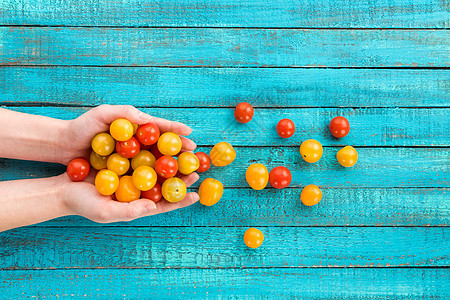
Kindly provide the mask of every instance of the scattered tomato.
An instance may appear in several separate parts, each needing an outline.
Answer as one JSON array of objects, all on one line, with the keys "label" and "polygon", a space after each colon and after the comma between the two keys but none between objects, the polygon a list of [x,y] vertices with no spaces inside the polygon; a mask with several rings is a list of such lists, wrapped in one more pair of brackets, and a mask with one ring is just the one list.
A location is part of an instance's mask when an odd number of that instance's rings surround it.
[{"label": "scattered tomato", "polygon": [[278,166],[271,170],[269,174],[269,181],[272,187],[279,189],[281,189],[287,187],[291,183],[292,177],[291,173],[288,168],[287,168],[283,166]]},{"label": "scattered tomato", "polygon": [[153,168],[155,167],[156,160],[155,157],[150,151],[146,150],[141,150],[137,155],[132,158],[131,162],[131,166],[133,170],[136,170],[138,167],[143,166],[149,166]]},{"label": "scattered tomato", "polygon": [[209,169],[211,165],[211,161],[209,157],[206,153],[202,152],[197,152],[194,154],[198,157],[199,161],[199,167],[197,170],[197,172],[201,172],[199,173],[205,172]]},{"label": "scattered tomato", "polygon": [[116,200],[120,202],[129,202],[140,199],[140,196],[141,192],[139,189],[134,186],[131,176],[122,176],[119,181],[119,185],[115,193]]},{"label": "scattered tomato", "polygon": [[177,160],[170,156],[163,156],[156,161],[155,167],[155,171],[161,176],[165,178],[170,178],[176,175],[178,170],[178,165]]},{"label": "scattered tomato", "polygon": [[252,164],[247,168],[246,173],[246,180],[247,182],[250,186],[251,187],[256,190],[261,190],[265,188],[268,182],[269,178],[269,174],[267,168],[262,164]]},{"label": "scattered tomato", "polygon": [[234,113],[235,118],[238,122],[243,123],[247,123],[251,121],[253,117],[254,113],[254,111],[253,106],[246,102],[240,102],[236,107]]},{"label": "scattered tomato", "polygon": [[200,199],[200,203],[207,206],[211,206],[215,204],[219,201],[223,194],[223,186],[221,182],[215,179],[211,178],[206,178],[201,184],[198,192]]},{"label": "scattered tomato", "polygon": [[110,154],[114,151],[115,142],[113,138],[107,133],[98,133],[93,139],[91,143],[92,148],[94,152],[101,156],[106,156]]},{"label": "scattered tomato", "polygon": [[183,152],[178,156],[177,160],[179,172],[184,175],[188,175],[197,170],[200,164],[198,157],[194,154],[190,152]]},{"label": "scattered tomato", "polygon": [[161,185],[162,184],[156,183],[155,184],[150,190],[141,192],[141,198],[149,199],[155,203],[159,202],[162,198]]},{"label": "scattered tomato", "polygon": [[321,156],[322,158],[323,150],[322,145],[316,140],[312,139],[308,139],[301,144],[300,148],[300,152],[302,157],[306,162],[310,163],[314,163],[320,160]]},{"label": "scattered tomato", "polygon": [[158,140],[160,136],[160,131],[158,127],[155,124],[151,123],[140,125],[136,132],[136,137],[139,141],[142,144],[147,145],[151,145],[155,144]]},{"label": "scattered tomato", "polygon": [[350,128],[349,122],[345,117],[339,116],[332,119],[329,125],[330,131],[333,136],[337,138],[341,138],[346,136],[349,132]]},{"label": "scattered tomato", "polygon": [[118,175],[114,172],[110,170],[103,169],[98,172],[95,178],[95,185],[100,194],[105,195],[112,195],[117,189],[119,184],[119,180]]},{"label": "scattered tomato", "polygon": [[155,171],[152,167],[146,166],[141,166],[134,170],[132,177],[132,181],[135,187],[142,191],[146,191],[151,189],[156,183],[157,179],[157,175]]},{"label": "scattered tomato", "polygon": [[250,248],[257,248],[261,246],[264,240],[264,236],[262,232],[258,229],[254,228],[250,228],[248,229],[247,229],[244,235],[244,241],[246,245]]},{"label": "scattered tomato", "polygon": [[217,144],[212,148],[212,149],[209,156],[214,166],[219,167],[228,165],[232,163],[236,157],[236,153],[232,145],[226,142],[221,142]]},{"label": "scattered tomato", "polygon": [[177,202],[181,201],[185,197],[187,190],[185,183],[180,179],[175,177],[174,178],[170,178],[165,181],[162,186],[162,194],[165,199],[170,202]]},{"label": "scattered tomato", "polygon": [[90,164],[94,169],[99,170],[104,169],[107,167],[106,164],[108,157],[109,156],[101,156],[96,153],[93,150],[90,155]]},{"label": "scattered tomato", "polygon": [[119,176],[125,174],[129,170],[130,164],[130,163],[128,159],[123,157],[116,153],[110,155],[107,160],[107,169],[108,169],[114,172]]},{"label": "scattered tomato", "polygon": [[111,123],[110,128],[110,133],[113,138],[118,141],[126,141],[130,139],[133,135],[133,124],[129,121],[125,119],[117,119]]},{"label": "scattered tomato", "polygon": [[132,158],[138,154],[140,150],[140,144],[138,141],[135,137],[131,137],[129,140],[125,141],[118,141],[116,145],[116,150],[119,155],[126,158]]},{"label": "scattered tomato", "polygon": [[345,146],[345,147],[339,150],[337,154],[337,159],[340,164],[345,167],[351,167],[356,164],[356,163],[358,159],[358,155],[356,149],[351,146]]},{"label": "scattered tomato", "polygon": [[182,147],[182,143],[180,137],[176,134],[172,132],[167,132],[162,134],[158,140],[157,145],[160,152],[165,155],[169,156],[173,156],[179,153]]},{"label": "scattered tomato", "polygon": [[289,119],[283,119],[279,121],[276,128],[277,130],[278,135],[283,138],[288,138],[295,134],[295,125],[293,121]]},{"label": "scattered tomato", "polygon": [[311,206],[315,205],[321,201],[322,197],[322,193],[321,190],[315,185],[311,184],[306,186],[305,186],[301,193],[301,200],[303,204],[307,206]]},{"label": "scattered tomato", "polygon": [[82,158],[76,158],[72,160],[68,164],[67,168],[67,172],[68,176],[72,181],[77,182],[83,181],[88,175],[90,170],[90,165],[88,161],[86,159]]}]

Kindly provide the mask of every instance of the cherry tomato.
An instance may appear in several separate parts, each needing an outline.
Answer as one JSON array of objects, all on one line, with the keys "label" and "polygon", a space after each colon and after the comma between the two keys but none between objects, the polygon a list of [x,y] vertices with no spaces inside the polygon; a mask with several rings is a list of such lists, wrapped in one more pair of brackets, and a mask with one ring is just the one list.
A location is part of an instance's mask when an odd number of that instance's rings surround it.
[{"label": "cherry tomato", "polygon": [[184,152],[179,155],[177,159],[179,172],[185,175],[188,175],[197,170],[200,164],[198,157],[194,154],[190,152]]},{"label": "cherry tomato", "polygon": [[116,145],[116,150],[119,155],[126,158],[132,158],[138,154],[140,150],[140,145],[138,141],[135,137],[131,137],[129,140],[125,141],[118,141]]},{"label": "cherry tomato", "polygon": [[150,151],[146,150],[141,150],[137,155],[132,158],[131,163],[132,169],[135,170],[139,167],[142,166],[149,166],[153,168],[155,167],[156,160],[155,157]]},{"label": "cherry tomato", "polygon": [[108,157],[109,156],[101,156],[96,153],[93,150],[90,155],[90,163],[93,168],[97,170],[105,169],[107,167],[106,164]]},{"label": "cherry tomato", "polygon": [[247,168],[246,173],[246,178],[247,182],[250,186],[251,187],[256,190],[261,190],[265,188],[268,182],[269,178],[269,174],[267,168],[262,164],[252,164]]},{"label": "cherry tomato", "polygon": [[155,144],[158,140],[160,136],[160,131],[158,127],[154,124],[152,123],[148,123],[146,124],[140,125],[136,132],[136,137],[139,141],[142,144],[147,145],[151,145]]},{"label": "cherry tomato", "polygon": [[113,121],[110,126],[110,133],[113,138],[118,141],[126,141],[130,139],[133,135],[133,124],[129,121],[125,119],[118,119],[114,121]]},{"label": "cherry tomato", "polygon": [[295,125],[293,121],[289,119],[283,119],[279,121],[277,125],[277,132],[280,137],[284,138],[288,138],[295,134]]},{"label": "cherry tomato", "polygon": [[346,146],[337,152],[337,159],[340,164],[345,167],[351,167],[357,163],[358,157],[357,151],[351,146]]},{"label": "cherry tomato", "polygon": [[244,241],[246,245],[250,248],[257,248],[261,246],[264,240],[264,236],[262,232],[258,229],[254,228],[250,228],[248,229],[247,229],[244,235]]},{"label": "cherry tomato", "polygon": [[110,155],[107,160],[107,169],[108,169],[114,172],[119,176],[125,174],[129,170],[130,164],[130,163],[128,159],[123,157],[116,153]]},{"label": "cherry tomato", "polygon": [[283,166],[278,166],[271,170],[269,174],[269,181],[272,187],[279,189],[281,189],[287,187],[291,183],[292,177],[291,173],[288,168],[287,168]]},{"label": "cherry tomato", "polygon": [[307,206],[311,206],[315,205],[320,202],[322,197],[322,193],[321,190],[315,185],[311,184],[306,186],[305,186],[301,193],[301,200],[303,204]]},{"label": "cherry tomato", "polygon": [[151,189],[156,183],[157,179],[157,175],[155,171],[152,167],[146,166],[141,166],[134,170],[132,177],[132,180],[135,187],[142,191],[146,191]]},{"label": "cherry tomato", "polygon": [[182,147],[182,143],[180,137],[176,134],[172,132],[167,132],[162,134],[158,140],[157,145],[160,152],[165,155],[169,156],[173,156],[179,153]]},{"label": "cherry tomato", "polygon": [[345,117],[339,116],[332,119],[329,125],[330,131],[333,136],[337,138],[341,138],[346,136],[349,133],[350,127],[348,120]]},{"label": "cherry tomato", "polygon": [[86,159],[82,158],[77,158],[70,161],[67,167],[67,172],[68,176],[72,181],[77,182],[83,181],[88,175],[90,170],[90,166],[88,161]]},{"label": "cherry tomato", "polygon": [[163,156],[156,161],[155,167],[155,171],[162,177],[166,178],[170,178],[176,175],[178,170],[178,165],[177,160],[170,156]]},{"label": "cherry tomato", "polygon": [[232,163],[236,157],[236,153],[232,145],[226,142],[221,142],[217,144],[212,148],[212,149],[209,156],[214,166],[219,167],[228,165]]},{"label": "cherry tomato", "polygon": [[120,202],[129,202],[140,199],[140,196],[141,192],[139,189],[134,186],[131,176],[122,176],[119,181],[119,185],[115,193],[116,200]]},{"label": "cherry tomato", "polygon": [[98,133],[93,139],[91,143],[92,148],[94,152],[101,156],[105,156],[109,155],[114,151],[115,143],[114,139],[107,133]]},{"label": "cherry tomato", "polygon": [[234,115],[237,121],[241,123],[247,123],[251,121],[253,117],[254,113],[254,110],[251,104],[244,102],[240,102],[236,107],[234,113]]},{"label": "cherry tomato", "polygon": [[103,169],[98,172],[95,178],[95,185],[100,194],[105,195],[112,195],[117,189],[119,184],[119,180],[118,175],[114,172],[110,170]]},{"label": "cherry tomato", "polygon": [[139,126],[138,124],[134,123],[132,123],[133,127],[133,135],[135,135],[137,130]]},{"label": "cherry tomato", "polygon": [[180,179],[175,177],[174,178],[170,178],[165,181],[162,186],[162,194],[165,199],[170,202],[179,202],[185,197],[187,190],[185,183]]},{"label": "cherry tomato", "polygon": [[161,185],[164,183],[167,178],[165,178],[161,176],[157,173],[157,183],[159,183]]},{"label": "cherry tomato", "polygon": [[152,150],[150,150],[153,155],[154,155],[156,160],[157,160],[161,157],[164,156],[159,150],[157,146],[158,145],[154,145],[151,149]]},{"label": "cherry tomato", "polygon": [[150,190],[141,192],[141,197],[152,201],[155,203],[159,202],[162,198],[161,185],[162,184],[156,183],[155,184]]},{"label": "cherry tomato", "polygon": [[308,139],[301,144],[300,148],[300,152],[302,157],[306,162],[310,163],[314,163],[320,160],[321,156],[322,158],[323,150],[322,145],[317,141],[313,139]]},{"label": "cherry tomato", "polygon": [[206,153],[202,152],[197,152],[194,154],[198,157],[199,161],[199,167],[197,170],[197,172],[201,172],[199,173],[205,172],[209,169],[211,165],[211,161],[209,157]]},{"label": "cherry tomato", "polygon": [[221,198],[223,194],[223,186],[221,182],[215,179],[211,178],[206,178],[201,184],[198,193],[200,197],[200,203],[207,206],[211,206],[217,203]]}]

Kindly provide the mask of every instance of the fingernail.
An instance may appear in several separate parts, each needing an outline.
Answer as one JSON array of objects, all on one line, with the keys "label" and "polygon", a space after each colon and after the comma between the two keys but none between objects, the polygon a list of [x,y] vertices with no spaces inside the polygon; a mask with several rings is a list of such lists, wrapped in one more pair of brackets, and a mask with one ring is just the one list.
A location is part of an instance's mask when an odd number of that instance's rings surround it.
[{"label": "fingernail", "polygon": [[146,210],[148,211],[152,211],[156,209],[156,205],[153,201],[149,201],[152,203],[147,204],[145,207]]}]

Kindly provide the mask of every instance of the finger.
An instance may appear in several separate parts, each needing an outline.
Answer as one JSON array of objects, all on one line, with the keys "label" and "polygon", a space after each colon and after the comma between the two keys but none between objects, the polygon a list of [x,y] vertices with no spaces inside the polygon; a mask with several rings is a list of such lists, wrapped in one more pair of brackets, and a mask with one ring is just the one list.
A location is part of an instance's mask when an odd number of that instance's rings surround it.
[{"label": "finger", "polygon": [[148,117],[145,122],[152,122],[156,124],[159,128],[161,132],[173,132],[179,135],[189,135],[192,133],[192,129],[188,126],[184,124],[179,122],[171,121],[164,119],[147,115]]},{"label": "finger", "polygon": [[92,168],[91,168],[89,173],[85,180],[84,181],[89,183],[94,184],[95,180],[95,177],[98,171]]},{"label": "finger", "polygon": [[188,175],[180,177],[185,183],[186,187],[190,187],[193,184],[199,179],[199,175],[195,172]]},{"label": "finger", "polygon": [[186,151],[191,151],[195,150],[197,146],[196,143],[189,139],[185,137],[180,137],[180,138],[182,142],[182,149]]},{"label": "finger", "polygon": [[109,222],[120,221],[130,221],[140,217],[142,217],[157,210],[157,206],[154,202],[147,199],[139,199],[139,200],[128,202],[108,201],[108,206],[105,213],[108,220],[109,218]]},{"label": "finger", "polygon": [[148,212],[147,215],[148,216],[163,213],[171,211],[189,206],[195,203],[199,200],[199,198],[198,194],[194,192],[189,192],[191,193],[187,193],[184,199],[178,202],[174,203],[166,201],[160,201],[156,204],[157,208],[156,210]]},{"label": "finger", "polygon": [[130,122],[134,123],[141,124],[145,123],[141,117],[143,115],[147,115],[139,110],[133,106],[129,105],[100,105],[89,112],[99,121],[104,124],[110,124],[115,120],[121,118],[127,118]]}]

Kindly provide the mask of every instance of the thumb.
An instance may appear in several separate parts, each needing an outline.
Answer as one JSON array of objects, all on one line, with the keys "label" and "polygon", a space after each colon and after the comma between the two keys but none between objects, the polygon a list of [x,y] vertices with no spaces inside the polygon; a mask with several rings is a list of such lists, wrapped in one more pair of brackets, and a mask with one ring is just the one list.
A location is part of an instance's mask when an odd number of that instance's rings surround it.
[{"label": "thumb", "polygon": [[133,106],[129,105],[101,105],[91,110],[91,114],[99,121],[105,124],[110,124],[115,120],[121,118],[127,118],[130,122],[138,124],[138,125],[146,123],[146,122],[153,117],[139,110]]}]

